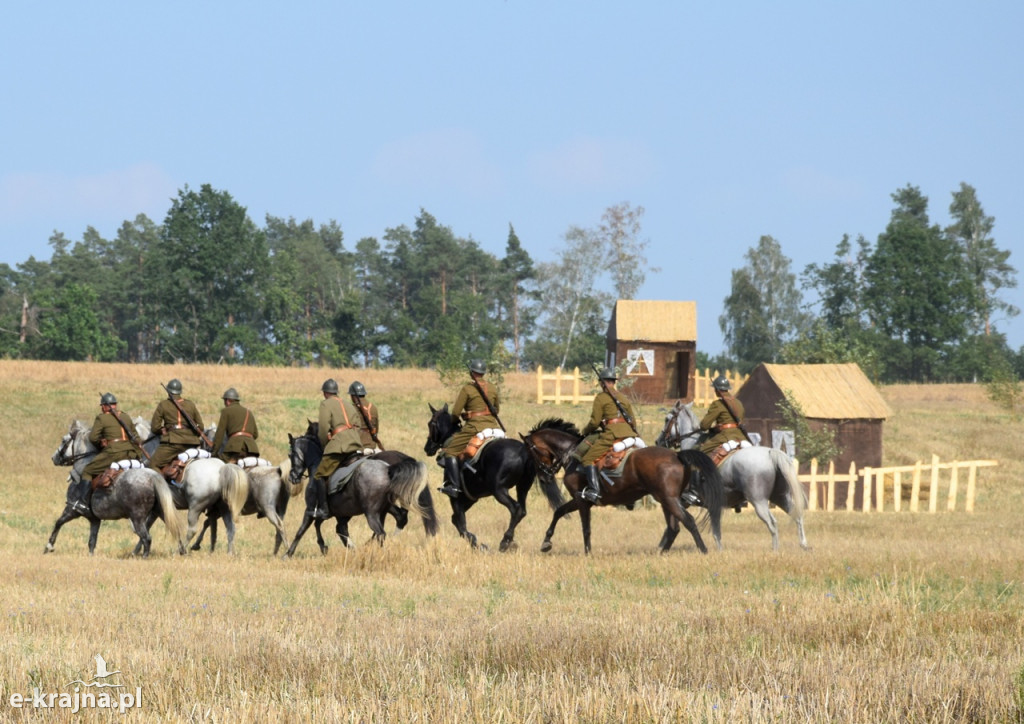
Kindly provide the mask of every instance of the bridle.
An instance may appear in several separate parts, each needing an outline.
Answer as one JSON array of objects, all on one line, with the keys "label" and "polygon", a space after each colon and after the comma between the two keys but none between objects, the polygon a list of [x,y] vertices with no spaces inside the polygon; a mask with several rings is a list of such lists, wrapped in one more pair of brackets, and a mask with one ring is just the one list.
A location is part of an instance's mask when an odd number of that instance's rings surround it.
[{"label": "bridle", "polygon": [[62,443],[58,450],[63,465],[68,465],[72,466],[77,462],[94,453],[87,451],[75,454],[68,454],[67,451],[69,448],[73,449],[75,442],[80,431],[76,430],[68,433],[62,441]]},{"label": "bridle", "polygon": [[304,434],[298,437],[293,437],[290,444],[289,456],[289,460],[291,464],[291,469],[289,473],[289,479],[292,484],[297,484],[306,476],[311,474],[310,470],[305,464],[305,451],[299,449],[297,443],[301,440],[307,440],[311,444],[318,444],[319,440],[308,434]]},{"label": "bridle", "polygon": [[[538,472],[547,478],[552,479],[564,465],[563,461],[551,454],[552,462],[545,462],[543,452],[532,440],[532,435],[520,436],[533,457],[538,469]],[[546,451],[550,454],[550,450]]]}]

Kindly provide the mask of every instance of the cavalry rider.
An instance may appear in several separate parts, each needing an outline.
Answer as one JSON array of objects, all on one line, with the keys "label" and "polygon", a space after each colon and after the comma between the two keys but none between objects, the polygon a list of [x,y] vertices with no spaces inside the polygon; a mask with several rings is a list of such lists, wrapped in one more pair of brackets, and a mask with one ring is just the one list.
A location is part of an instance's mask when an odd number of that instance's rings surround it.
[{"label": "cavalry rider", "polygon": [[483,379],[487,371],[485,362],[480,359],[473,359],[468,366],[471,380],[460,388],[450,413],[453,418],[461,416],[464,421],[460,431],[453,434],[444,444],[443,457],[445,483],[440,492],[455,498],[461,493],[463,486],[461,467],[461,462],[458,458],[473,437],[486,429],[499,428],[499,423],[495,415],[500,412],[500,402],[499,393],[496,387]]},{"label": "cavalry rider", "polygon": [[711,382],[717,397],[709,407],[708,411],[700,423],[700,429],[708,433],[707,439],[699,446],[699,450],[714,458],[715,451],[723,444],[729,441],[743,442],[747,440],[746,434],[741,427],[745,413],[742,403],[730,394],[731,383],[724,375],[720,375]]},{"label": "cavalry rider", "polygon": [[361,428],[364,424],[358,411],[350,400],[343,400],[338,397],[339,387],[335,379],[327,379],[322,386],[323,399],[319,408],[319,440],[323,450],[323,457],[313,476],[313,483],[317,497],[317,505],[313,512],[314,517],[322,520],[328,517],[327,491],[329,478],[335,471],[349,463],[352,458],[362,450]]},{"label": "cavalry rider", "polygon": [[587,488],[581,491],[581,496],[590,503],[597,503],[600,499],[599,474],[595,462],[609,451],[617,440],[637,435],[627,419],[635,419],[634,413],[629,401],[616,394],[615,384],[617,380],[615,372],[607,366],[598,371],[598,379],[603,381],[601,392],[594,397],[591,418],[581,433],[584,438],[576,449],[574,455],[582,464],[581,472],[587,483]]},{"label": "cavalry rider", "polygon": [[117,409],[117,399],[111,392],[102,394],[100,402],[101,412],[95,419],[88,439],[99,451],[96,455],[82,470],[77,497],[72,506],[77,513],[90,514],[91,480],[115,462],[126,459],[139,460],[138,436],[135,426],[130,417]]},{"label": "cavalry rider", "polygon": [[256,441],[259,435],[256,419],[250,410],[240,404],[240,396],[236,389],[232,387],[223,392],[222,399],[224,403],[217,426],[217,430],[213,440],[212,451],[227,463],[236,463],[241,458],[251,456],[259,457],[259,450]]},{"label": "cavalry rider", "polygon": [[362,445],[365,450],[375,451],[378,446],[377,436],[379,428],[378,410],[375,405],[366,400],[366,389],[362,382],[353,381],[348,388],[348,394],[360,415],[360,419],[363,424],[359,429]]},{"label": "cavalry rider", "polygon": [[151,431],[160,435],[160,443],[149,462],[149,467],[159,471],[165,467],[179,454],[191,448],[200,448],[201,437],[200,432],[204,429],[201,416],[195,404],[191,401],[181,397],[183,390],[181,381],[173,378],[165,387],[168,397],[160,402],[155,409],[151,423]]}]

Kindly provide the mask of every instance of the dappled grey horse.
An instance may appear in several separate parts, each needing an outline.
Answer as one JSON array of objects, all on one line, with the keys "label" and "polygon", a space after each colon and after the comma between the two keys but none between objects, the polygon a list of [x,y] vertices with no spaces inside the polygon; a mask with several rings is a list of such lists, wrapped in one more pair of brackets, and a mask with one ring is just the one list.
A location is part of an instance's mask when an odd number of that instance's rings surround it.
[{"label": "dappled grey horse", "polygon": [[82,470],[98,452],[88,438],[90,428],[84,421],[76,420],[71,425],[51,459],[55,466],[72,466],[64,511],[58,518],[43,553],[53,552],[58,533],[64,524],[78,517],[85,517],[90,521],[89,553],[94,554],[101,521],[128,518],[139,540],[134,552],[148,558],[152,542],[148,527],[157,516],[162,517],[172,536],[177,540],[180,554],[185,552],[182,536],[182,526],[176,514],[169,485],[158,472],[145,468],[134,468],[123,471],[111,486],[95,490],[91,498],[89,514],[78,513],[73,506]]},{"label": "dappled grey horse", "polygon": [[[718,468],[726,494],[726,506],[737,507],[748,501],[771,532],[773,549],[778,550],[778,524],[770,509],[771,503],[786,511],[796,524],[801,547],[808,548],[803,522],[803,514],[806,506],[805,495],[797,477],[797,471],[786,453],[772,448],[756,446],[742,448],[730,454]],[[691,404],[677,403],[666,419],[666,424],[655,445],[685,450],[696,448],[702,440],[703,435]]]}]

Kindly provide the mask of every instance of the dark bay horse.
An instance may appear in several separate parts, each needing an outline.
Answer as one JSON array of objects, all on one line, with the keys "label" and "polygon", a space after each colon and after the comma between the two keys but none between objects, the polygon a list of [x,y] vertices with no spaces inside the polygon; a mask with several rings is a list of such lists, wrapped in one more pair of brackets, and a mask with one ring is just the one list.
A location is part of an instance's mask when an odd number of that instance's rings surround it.
[{"label": "dark bay horse", "polygon": [[122,472],[111,486],[95,490],[92,495],[89,514],[83,515],[72,507],[81,471],[96,454],[97,450],[88,440],[89,425],[76,419],[51,458],[57,466],[72,466],[64,511],[57,520],[43,553],[53,552],[58,533],[64,524],[78,517],[86,517],[90,524],[88,548],[90,554],[94,553],[101,521],[128,518],[139,540],[136,552],[147,558],[151,547],[151,538],[147,521],[150,515],[162,517],[166,526],[178,543],[180,553],[184,554],[185,548],[182,540],[183,528],[176,512],[169,487],[161,474],[147,468],[133,468]]},{"label": "dark bay horse", "polygon": [[[453,514],[451,519],[461,537],[467,539],[474,548],[478,546],[477,537],[466,529],[466,512],[482,497],[492,496],[510,511],[510,523],[502,538],[499,549],[505,552],[514,546],[515,529],[525,516],[527,495],[537,475],[534,459],[521,441],[507,438],[499,438],[485,445],[473,469],[463,467],[463,492],[457,497],[451,499]],[[435,455],[451,435],[461,429],[461,423],[450,415],[446,403],[442,409],[436,409],[430,404],[431,417],[428,423],[428,436],[424,448],[426,454]],[[553,478],[541,478],[541,487],[553,510],[563,504],[563,499],[557,483]],[[516,488],[516,498],[509,495],[512,487]]]},{"label": "dark bay horse", "polygon": [[[804,530],[803,513],[806,506],[804,493],[792,461],[784,452],[771,448],[755,446],[742,448],[730,454],[718,468],[725,491],[727,506],[738,508],[747,500],[772,534],[772,550],[778,550],[778,524],[770,509],[770,503],[784,510],[796,522],[800,546],[809,549]],[[703,439],[698,420],[690,404],[677,403],[667,418],[666,426],[657,442],[668,447],[681,446],[683,451],[695,448]]]},{"label": "dark bay horse", "polygon": [[[680,523],[690,532],[699,551],[707,552],[696,522],[679,497],[692,480],[691,473],[696,468],[700,473],[701,487],[699,492],[708,513],[713,536],[720,548],[720,522],[724,496],[720,480],[714,465],[708,456],[697,451],[675,452],[664,448],[648,447],[637,450],[628,456],[619,477],[602,480],[601,500],[598,505],[631,505],[650,494],[661,504],[667,527],[659,544],[659,550],[663,553],[669,550],[678,534]],[[541,549],[544,553],[552,550],[552,539],[557,522],[566,514],[578,510],[580,514],[585,553],[591,552],[591,504],[578,494],[587,485],[573,454],[582,437],[574,425],[558,418],[551,418],[540,423],[523,438],[526,446],[536,459],[541,479],[553,478],[559,469],[564,469],[563,483],[573,498],[556,510]]]},{"label": "dark bay horse", "polygon": [[[357,515],[364,515],[373,533],[373,538],[382,545],[386,537],[383,521],[390,508],[396,505],[420,515],[429,536],[436,531],[436,519],[432,510],[425,510],[419,503],[426,486],[426,469],[422,462],[403,455],[402,459],[390,465],[381,459],[366,458],[343,489],[327,496],[328,510],[338,520],[336,531],[346,545],[351,545],[347,527],[348,520]],[[323,455],[318,437],[306,434],[299,437],[289,436],[289,458],[291,469],[289,480],[294,483],[309,471],[314,471]],[[312,516],[317,502],[312,486],[307,486],[305,496],[306,507],[301,525],[284,557],[291,557],[304,533],[312,524],[317,523],[318,541],[322,553],[327,553],[327,548],[319,534],[319,521]]]}]

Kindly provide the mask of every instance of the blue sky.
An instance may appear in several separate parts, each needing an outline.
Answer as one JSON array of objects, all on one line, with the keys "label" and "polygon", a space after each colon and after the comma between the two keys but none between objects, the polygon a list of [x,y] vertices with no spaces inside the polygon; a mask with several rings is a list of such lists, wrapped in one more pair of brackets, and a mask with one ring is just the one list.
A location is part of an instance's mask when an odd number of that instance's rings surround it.
[{"label": "blue sky", "polygon": [[[969,182],[996,223],[993,236],[1024,275],[1024,145],[1021,140],[1024,3],[1014,2],[649,2],[469,0],[462,2],[336,2],[20,3],[5,9],[1,33],[0,263],[49,258],[53,230],[77,240],[89,225],[110,239],[122,222],[142,212],[161,222],[180,188],[208,183],[231,194],[261,226],[267,214],[341,224],[348,245],[401,224],[411,225],[421,209],[500,257],[510,222],[535,261],[552,261],[568,226],[597,227],[605,208],[623,202],[646,208],[642,228],[652,266],[639,298],[698,301],[698,348],[713,355],[724,347],[718,321],[732,272],[765,233],[779,241],[797,273],[810,263],[829,263],[844,232],[874,241],[890,219],[893,192],[911,183],[928,196],[931,220],[946,226],[951,193]],[[995,320],[1014,348],[1024,346],[1024,320]],[[1005,290],[1003,298],[1024,309],[1024,289]]]}]

